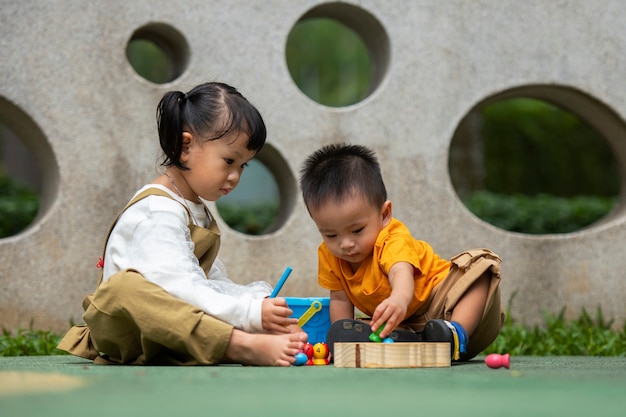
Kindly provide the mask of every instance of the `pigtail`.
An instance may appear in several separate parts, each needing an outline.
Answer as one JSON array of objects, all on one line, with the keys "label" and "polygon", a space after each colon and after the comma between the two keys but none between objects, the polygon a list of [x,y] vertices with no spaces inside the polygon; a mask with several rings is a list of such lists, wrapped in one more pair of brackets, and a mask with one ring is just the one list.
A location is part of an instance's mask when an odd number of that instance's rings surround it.
[{"label": "pigtail", "polygon": [[182,135],[184,124],[184,114],[188,99],[188,95],[179,91],[173,91],[165,94],[157,106],[157,125],[160,144],[164,153],[164,157],[161,165],[167,167],[172,165],[182,169],[187,169],[180,161],[180,157],[183,149],[182,140]]},{"label": "pigtail", "polygon": [[246,132],[249,138],[246,146],[248,150],[260,151],[266,140],[266,128],[263,120],[257,109],[233,87],[219,82],[210,82],[196,86],[187,93],[172,91],[165,94],[157,106],[157,122],[160,145],[164,153],[164,157],[161,165],[167,167],[174,166],[183,170],[189,169],[180,160],[183,149],[182,138],[183,129],[187,130],[195,136],[197,140],[217,140],[233,132]]}]

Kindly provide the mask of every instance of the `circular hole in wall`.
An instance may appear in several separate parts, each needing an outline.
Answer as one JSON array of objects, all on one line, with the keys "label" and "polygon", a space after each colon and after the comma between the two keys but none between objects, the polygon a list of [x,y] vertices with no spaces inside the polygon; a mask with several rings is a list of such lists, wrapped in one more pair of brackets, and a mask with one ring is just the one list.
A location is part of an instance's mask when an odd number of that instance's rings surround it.
[{"label": "circular hole in wall", "polygon": [[42,131],[28,115],[15,105],[4,98],[0,96],[0,239],[18,234],[39,218],[43,216],[52,204],[58,185],[58,167],[51,148]]},{"label": "circular hole in wall", "polygon": [[156,84],[161,84],[173,81],[177,78],[186,70],[189,60],[189,47],[183,35],[170,25],[162,23],[151,23],[138,29],[133,33],[126,46],[126,56],[133,69],[142,77]]},{"label": "circular hole in wall", "polygon": [[342,3],[327,3],[315,7],[303,15],[290,31],[286,45],[286,61],[291,76],[298,88],[311,99],[326,106],[341,107],[354,104],[369,96],[381,83],[387,71],[390,58],[389,40],[385,30],[378,20],[365,10],[353,5]]},{"label": "circular hole in wall", "polygon": [[260,235],[274,232],[284,225],[293,210],[295,202],[297,189],[295,180],[286,162],[274,147],[266,143],[263,148],[245,169],[238,186],[228,195],[218,200],[216,206],[221,217],[230,228],[249,235]]},{"label": "circular hole in wall", "polygon": [[626,147],[621,139],[626,133],[626,125],[610,108],[580,91],[566,87],[538,85],[512,89],[490,97],[473,108],[460,123],[452,140],[449,156],[449,171],[452,183],[458,195],[468,209],[483,220],[505,230],[530,234],[570,233],[600,223],[621,214],[626,206],[620,200],[624,194],[624,167],[626,163]]}]

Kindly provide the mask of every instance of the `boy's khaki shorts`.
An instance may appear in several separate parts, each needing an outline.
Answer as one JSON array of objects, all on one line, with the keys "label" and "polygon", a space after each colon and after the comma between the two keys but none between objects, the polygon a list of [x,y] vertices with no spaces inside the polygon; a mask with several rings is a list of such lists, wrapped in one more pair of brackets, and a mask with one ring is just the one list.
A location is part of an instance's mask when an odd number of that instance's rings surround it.
[{"label": "boy's khaki shorts", "polygon": [[501,303],[499,284],[501,279],[500,272],[500,265],[501,261],[498,255],[487,249],[473,249],[461,253],[451,259],[452,264],[449,275],[434,288],[427,302],[410,318],[402,323],[416,331],[421,331],[428,320],[437,319],[450,320],[456,304],[472,284],[486,272],[490,274],[491,278],[487,301],[481,320],[468,341],[466,358],[472,358],[489,346],[496,338],[500,332],[505,316]]}]

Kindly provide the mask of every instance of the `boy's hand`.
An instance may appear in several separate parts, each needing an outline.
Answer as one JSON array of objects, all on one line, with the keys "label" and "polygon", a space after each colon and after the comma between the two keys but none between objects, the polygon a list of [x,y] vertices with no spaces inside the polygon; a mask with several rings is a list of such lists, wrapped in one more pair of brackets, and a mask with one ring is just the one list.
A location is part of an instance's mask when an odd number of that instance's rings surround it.
[{"label": "boy's hand", "polygon": [[281,297],[275,298],[265,298],[262,303],[262,324],[264,329],[269,333],[293,333],[297,327],[298,319],[289,317],[293,314],[293,311],[289,308],[285,299]]},{"label": "boy's hand", "polygon": [[381,331],[379,335],[382,340],[386,337],[401,323],[405,316],[407,311],[407,305],[405,301],[400,299],[397,299],[392,295],[380,303],[374,312],[374,313],[370,324],[373,332],[385,323],[385,328]]},{"label": "boy's hand", "polygon": [[396,262],[390,269],[388,277],[392,290],[390,296],[379,304],[374,312],[370,325],[371,325],[373,332],[385,323],[385,327],[379,335],[383,339],[389,335],[404,319],[409,305],[414,297],[415,286],[414,281],[414,269],[412,265],[406,262]]}]

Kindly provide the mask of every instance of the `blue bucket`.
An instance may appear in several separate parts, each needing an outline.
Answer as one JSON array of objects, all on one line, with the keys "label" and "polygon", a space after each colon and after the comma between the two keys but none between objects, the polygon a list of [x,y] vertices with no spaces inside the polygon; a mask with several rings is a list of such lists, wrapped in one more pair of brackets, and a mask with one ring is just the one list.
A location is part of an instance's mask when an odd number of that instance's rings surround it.
[{"label": "blue bucket", "polygon": [[326,336],[330,326],[330,315],[329,313],[330,297],[285,297],[288,305],[293,311],[292,317],[303,319],[303,315],[309,310],[309,319],[301,326],[308,336],[308,342],[314,345],[315,343],[326,342]]}]

